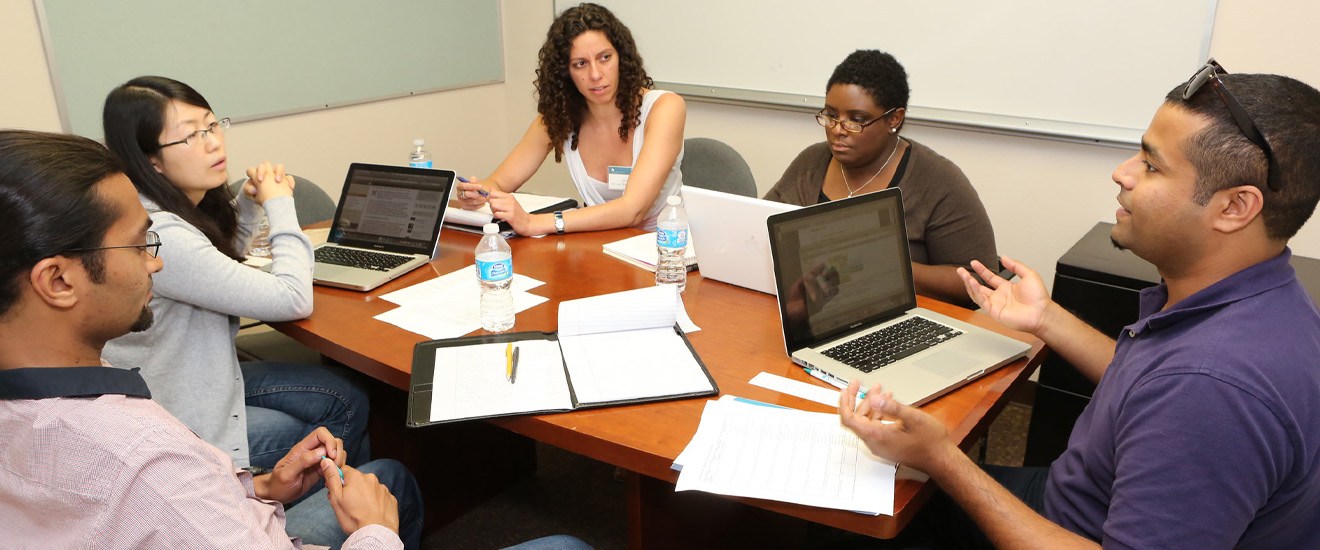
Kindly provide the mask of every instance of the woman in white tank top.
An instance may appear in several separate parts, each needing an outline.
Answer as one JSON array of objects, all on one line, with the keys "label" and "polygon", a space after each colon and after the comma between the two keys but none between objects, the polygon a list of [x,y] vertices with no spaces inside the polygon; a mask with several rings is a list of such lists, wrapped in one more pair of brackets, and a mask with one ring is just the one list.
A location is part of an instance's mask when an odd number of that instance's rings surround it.
[{"label": "woman in white tank top", "polygon": [[[488,178],[459,184],[458,199],[466,209],[476,209],[488,202],[496,218],[508,221],[518,234],[529,235],[635,227],[652,230],[667,197],[679,193],[682,183],[680,167],[686,110],[683,100],[677,94],[649,89],[654,84],[643,68],[630,32],[609,10],[594,4],[583,4],[565,11],[553,22],[541,51],[537,82],[538,114],[517,146]],[[528,214],[511,195],[533,176],[552,150],[558,163],[566,157],[570,174],[585,203],[585,208],[554,214]]]}]

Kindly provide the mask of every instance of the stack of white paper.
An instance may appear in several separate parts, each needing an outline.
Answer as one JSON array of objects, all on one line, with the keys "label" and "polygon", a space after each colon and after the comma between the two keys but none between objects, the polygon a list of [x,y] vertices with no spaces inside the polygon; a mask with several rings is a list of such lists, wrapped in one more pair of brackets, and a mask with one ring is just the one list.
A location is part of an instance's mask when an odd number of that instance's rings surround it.
[{"label": "stack of white paper", "polygon": [[[654,233],[646,233],[602,245],[603,252],[609,255],[641,268],[654,272],[659,258],[658,251],[656,247],[656,237]],[[684,263],[691,269],[698,261],[694,244],[690,238],[684,256]]]},{"label": "stack of white paper", "polygon": [[696,435],[675,462],[675,468],[682,469],[675,490],[696,490],[725,495],[766,499],[854,511],[871,515],[893,515],[896,464],[872,455],[856,435],[841,426],[838,414],[811,412],[753,404],[733,399],[707,402]]},{"label": "stack of white paper", "polygon": [[[384,295],[380,298],[402,306],[376,316],[375,318],[431,339],[453,338],[470,333],[481,327],[479,310],[480,288],[474,265]],[[515,314],[547,301],[545,297],[529,294],[529,290],[545,283],[515,272],[511,285]]]},{"label": "stack of white paper", "polygon": [[[475,210],[465,210],[461,208],[447,207],[444,218],[445,222],[480,227],[485,224],[494,221],[493,216],[488,203]],[[512,193],[514,197],[526,212],[532,212],[566,201],[565,198],[529,194],[525,193]]]}]

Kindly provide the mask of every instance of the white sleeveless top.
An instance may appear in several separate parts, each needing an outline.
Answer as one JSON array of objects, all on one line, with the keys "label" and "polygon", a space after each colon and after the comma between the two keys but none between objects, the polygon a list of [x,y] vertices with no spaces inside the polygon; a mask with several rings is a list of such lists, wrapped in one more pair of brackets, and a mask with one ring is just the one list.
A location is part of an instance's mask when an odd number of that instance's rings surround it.
[{"label": "white sleeveless top", "polygon": [[[607,182],[601,182],[589,176],[578,151],[571,148],[572,134],[564,145],[566,161],[571,177],[586,206],[591,206],[619,198],[623,195],[624,190],[610,190]],[[649,210],[643,223],[637,227],[646,230],[655,230],[660,211],[664,208],[668,196],[679,194],[682,186],[682,176],[680,167],[684,151],[681,149],[655,201]],[[660,90],[651,90],[645,94],[640,111],[640,123],[634,131],[632,139],[632,157],[634,165],[643,147],[645,129],[650,110],[657,99],[668,92]]]}]

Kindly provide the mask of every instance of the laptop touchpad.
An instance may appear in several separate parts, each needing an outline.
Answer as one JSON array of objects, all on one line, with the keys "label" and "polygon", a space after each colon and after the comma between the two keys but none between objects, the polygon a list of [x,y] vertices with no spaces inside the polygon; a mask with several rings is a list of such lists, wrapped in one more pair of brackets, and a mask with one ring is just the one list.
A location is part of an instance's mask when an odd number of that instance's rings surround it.
[{"label": "laptop touchpad", "polygon": [[945,350],[933,354],[916,362],[916,366],[942,377],[955,377],[959,376],[975,363],[975,359],[956,350]]}]

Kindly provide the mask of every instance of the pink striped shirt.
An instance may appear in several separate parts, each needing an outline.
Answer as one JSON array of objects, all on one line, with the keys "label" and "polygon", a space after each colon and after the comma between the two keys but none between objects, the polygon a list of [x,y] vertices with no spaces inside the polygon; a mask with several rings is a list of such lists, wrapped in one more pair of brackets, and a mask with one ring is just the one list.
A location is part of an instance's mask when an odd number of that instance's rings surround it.
[{"label": "pink striped shirt", "polygon": [[[230,456],[203,441],[151,399],[114,394],[93,397],[0,400],[0,533],[0,548],[182,548],[269,549],[303,548],[301,542],[286,535],[284,505],[256,497],[250,473],[240,471],[236,476]],[[403,545],[395,534],[379,524],[357,530],[344,545],[344,549],[400,549]]]}]

